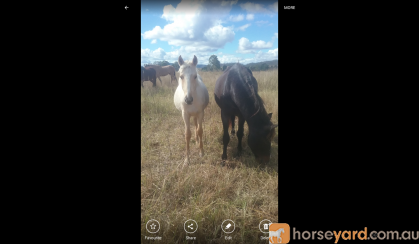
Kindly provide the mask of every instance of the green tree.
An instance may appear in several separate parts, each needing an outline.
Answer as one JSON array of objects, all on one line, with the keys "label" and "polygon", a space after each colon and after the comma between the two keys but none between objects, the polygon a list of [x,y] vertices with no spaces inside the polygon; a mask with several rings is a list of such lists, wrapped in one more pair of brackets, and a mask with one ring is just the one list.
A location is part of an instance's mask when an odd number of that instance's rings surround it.
[{"label": "green tree", "polygon": [[259,71],[260,69],[260,65],[259,64],[256,64],[252,65],[250,69],[253,71]]},{"label": "green tree", "polygon": [[171,65],[176,69],[174,70],[178,71],[180,67],[177,61],[176,61]]},{"label": "green tree", "polygon": [[209,63],[208,65],[211,71],[212,70],[217,70],[221,69],[220,65],[220,61],[218,59],[216,55],[212,55],[209,59]]},{"label": "green tree", "polygon": [[269,67],[266,63],[262,63],[260,66],[260,70],[268,70],[269,68]]},{"label": "green tree", "polygon": [[165,60],[161,62],[161,66],[166,66],[171,64],[167,61]]}]

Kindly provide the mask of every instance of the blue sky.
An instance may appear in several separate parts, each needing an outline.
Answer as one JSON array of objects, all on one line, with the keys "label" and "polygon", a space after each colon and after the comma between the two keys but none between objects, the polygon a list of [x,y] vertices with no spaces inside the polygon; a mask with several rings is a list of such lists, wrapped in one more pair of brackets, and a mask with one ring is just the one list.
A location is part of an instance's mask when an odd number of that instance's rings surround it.
[{"label": "blue sky", "polygon": [[278,59],[278,1],[205,1],[201,0],[197,1],[156,1],[141,2],[141,64],[151,63],[155,61],[167,60],[171,63],[176,62],[180,54],[184,60],[191,60],[195,54],[198,59],[198,64],[208,64],[208,60],[211,55],[216,54],[221,63],[239,62],[244,64]]}]

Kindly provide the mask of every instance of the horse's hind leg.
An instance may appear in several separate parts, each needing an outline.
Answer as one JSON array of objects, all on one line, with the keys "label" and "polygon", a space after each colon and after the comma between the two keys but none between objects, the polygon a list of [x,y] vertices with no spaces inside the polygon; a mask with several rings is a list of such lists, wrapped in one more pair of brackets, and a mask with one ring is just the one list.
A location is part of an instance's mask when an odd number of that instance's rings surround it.
[{"label": "horse's hind leg", "polygon": [[240,156],[242,149],[242,140],[244,133],[244,124],[245,120],[243,116],[244,115],[239,115],[238,118],[238,129],[237,133],[238,141],[238,155]]},{"label": "horse's hind leg", "polygon": [[222,120],[224,133],[223,134],[223,150],[222,159],[225,160],[227,159],[227,146],[229,142],[230,138],[228,133],[229,123],[231,116],[227,113],[225,111],[221,110],[221,118]]},{"label": "horse's hind leg", "polygon": [[161,82],[160,76],[156,77],[160,80],[162,86],[162,80]]},{"label": "horse's hind leg", "polygon": [[233,135],[234,137],[235,133],[235,128],[234,130],[235,122],[235,115],[232,115],[231,118],[231,124],[232,126],[231,135]]}]

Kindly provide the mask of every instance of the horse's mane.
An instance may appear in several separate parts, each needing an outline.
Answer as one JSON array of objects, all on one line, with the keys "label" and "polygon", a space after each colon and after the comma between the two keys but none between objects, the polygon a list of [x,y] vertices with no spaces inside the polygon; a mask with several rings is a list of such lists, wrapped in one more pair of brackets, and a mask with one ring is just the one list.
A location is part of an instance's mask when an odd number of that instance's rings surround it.
[{"label": "horse's mane", "polygon": [[228,75],[237,75],[242,82],[242,89],[243,87],[245,93],[249,94],[248,98],[250,98],[252,102],[253,106],[252,110],[248,111],[250,116],[254,115],[256,113],[266,112],[263,99],[259,96],[258,91],[258,84],[254,77],[253,78],[253,74],[250,69],[241,64],[235,64],[229,69],[227,70],[231,73]]}]

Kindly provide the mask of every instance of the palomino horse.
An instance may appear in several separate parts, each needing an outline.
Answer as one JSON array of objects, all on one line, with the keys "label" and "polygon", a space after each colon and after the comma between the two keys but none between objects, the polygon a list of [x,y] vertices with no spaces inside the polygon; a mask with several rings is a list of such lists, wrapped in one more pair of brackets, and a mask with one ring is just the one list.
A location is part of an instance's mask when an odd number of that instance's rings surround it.
[{"label": "palomino horse", "polygon": [[238,151],[240,156],[242,149],[241,143],[244,129],[244,122],[247,122],[249,129],[248,144],[259,163],[267,163],[270,158],[271,142],[275,134],[275,128],[279,125],[273,125],[271,120],[272,113],[268,114],[265,109],[261,98],[258,94],[258,84],[251,71],[241,64],[237,63],[225,70],[223,74],[217,79],[214,92],[216,102],[221,109],[221,117],[224,131],[223,140],[223,151],[222,160],[227,159],[227,146],[230,140],[228,129],[230,123],[233,124],[232,134],[234,134],[234,120],[236,115],[238,118],[238,129],[237,133],[238,141]]},{"label": "palomino horse", "polygon": [[156,72],[153,68],[147,67],[143,68],[142,66],[141,68],[141,86],[144,87],[143,84],[144,81],[151,81],[153,83],[153,87],[156,87]]},{"label": "palomino horse", "polygon": [[207,89],[197,71],[196,64],[197,66],[198,61],[195,55],[192,62],[184,62],[181,56],[179,56],[178,61],[180,66],[179,73],[180,73],[178,85],[174,97],[174,101],[176,108],[182,112],[182,115],[185,125],[186,153],[184,164],[189,163],[189,142],[191,137],[190,124],[190,117],[194,116],[194,123],[196,127],[195,135],[197,146],[199,142],[200,154],[201,158],[204,154],[203,149],[202,134],[203,132],[202,125],[204,114],[204,110],[209,102],[209,95]]},{"label": "palomino horse", "polygon": [[147,67],[154,68],[156,71],[156,76],[160,81],[162,85],[162,82],[160,78],[160,76],[164,76],[169,75],[171,76],[171,82],[176,80],[175,68],[171,65],[166,66],[150,65],[145,66]]}]

